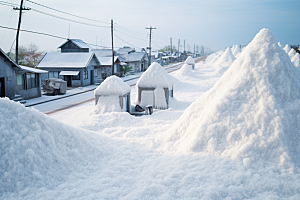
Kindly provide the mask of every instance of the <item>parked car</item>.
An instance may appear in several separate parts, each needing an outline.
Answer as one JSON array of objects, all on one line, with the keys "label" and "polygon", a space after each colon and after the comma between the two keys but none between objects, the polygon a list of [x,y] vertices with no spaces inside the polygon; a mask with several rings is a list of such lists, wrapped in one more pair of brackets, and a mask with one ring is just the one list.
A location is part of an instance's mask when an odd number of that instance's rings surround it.
[{"label": "parked car", "polygon": [[67,86],[67,82],[61,79],[55,78],[48,78],[50,79],[46,79],[42,85],[42,89],[46,94],[53,95],[65,94],[66,92]]}]

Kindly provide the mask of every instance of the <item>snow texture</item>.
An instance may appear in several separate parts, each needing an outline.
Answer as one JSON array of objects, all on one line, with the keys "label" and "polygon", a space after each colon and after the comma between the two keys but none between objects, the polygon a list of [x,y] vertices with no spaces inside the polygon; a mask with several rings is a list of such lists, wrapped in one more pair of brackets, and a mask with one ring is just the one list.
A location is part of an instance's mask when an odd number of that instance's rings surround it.
[{"label": "snow texture", "polygon": [[282,44],[279,42],[278,41],[278,46],[282,48],[284,48]]},{"label": "snow texture", "polygon": [[164,89],[161,87],[159,87],[154,90],[155,102],[155,108],[160,109],[166,109],[168,108],[166,100],[165,93]]},{"label": "snow texture", "polygon": [[184,64],[177,73],[178,76],[192,76],[193,74],[193,72],[192,65],[188,64]]},{"label": "snow texture", "polygon": [[235,57],[232,53],[229,47],[228,47],[222,55],[216,60],[214,64],[214,68],[217,69],[216,73],[222,75],[232,64],[236,58]]},{"label": "snow texture", "polygon": [[190,56],[185,60],[185,64],[187,64],[191,65],[195,64],[195,60]]},{"label": "snow texture", "polygon": [[292,60],[296,53],[296,52],[292,47],[288,54],[291,60]]},{"label": "snow texture", "polygon": [[141,106],[144,108],[149,105],[155,106],[154,105],[154,91],[148,90],[143,90],[141,93]]},{"label": "snow texture", "polygon": [[138,81],[136,85],[138,87],[151,87],[155,88],[160,87],[172,89],[173,87],[173,80],[172,78],[162,66],[156,62],[153,62],[149,67],[142,75]]},{"label": "snow texture", "polygon": [[[97,104],[95,108],[95,113],[98,114],[103,114],[109,112],[120,112],[122,111],[120,106],[119,97],[118,95],[110,95],[108,96],[100,96]],[[127,104],[122,104],[125,105]],[[123,108],[125,107],[124,105]]]},{"label": "snow texture", "polygon": [[291,49],[291,48],[287,43],[284,48],[283,48],[286,53],[288,54]]},{"label": "snow texture", "polygon": [[258,166],[270,165],[274,164],[283,170],[291,172],[295,169],[299,169],[300,164],[298,156],[300,153],[300,147],[298,131],[300,128],[300,94],[299,90],[300,86],[300,70],[295,67],[291,62],[289,57],[278,45],[270,31],[267,29],[262,29],[255,37],[229,69],[211,89],[189,107],[174,125],[169,132],[169,141],[174,141],[174,148],[181,152],[205,152],[239,161],[248,158]]},{"label": "snow texture", "polygon": [[232,53],[236,58],[240,55],[241,51],[240,47],[238,46],[240,45],[235,45],[234,50],[233,49]]},{"label": "snow texture", "polygon": [[117,76],[113,75],[105,79],[94,91],[95,95],[117,95],[122,96],[125,94],[129,93],[131,90],[130,86]]},{"label": "snow texture", "polygon": [[296,53],[292,60],[293,64],[297,67],[300,68],[300,57],[299,53]]}]

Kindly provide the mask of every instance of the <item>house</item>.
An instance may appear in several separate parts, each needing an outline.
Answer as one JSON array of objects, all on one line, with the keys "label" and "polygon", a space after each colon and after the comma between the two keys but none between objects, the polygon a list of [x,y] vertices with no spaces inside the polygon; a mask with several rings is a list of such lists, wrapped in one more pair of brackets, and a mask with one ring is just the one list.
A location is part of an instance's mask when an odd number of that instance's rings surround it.
[{"label": "house", "polygon": [[[99,61],[94,52],[89,52],[89,46],[85,44],[82,40],[76,39],[69,39],[58,48],[61,48],[61,53],[47,53],[36,67],[45,70],[50,71],[46,74],[41,75],[43,80],[50,78],[60,78],[67,81],[67,86],[72,87],[84,86],[91,85],[97,82],[98,70],[102,71],[101,66]],[[108,73],[107,76],[111,76],[111,73]]]},{"label": "house", "polygon": [[138,88],[138,104],[142,106],[144,108],[149,105],[153,106],[153,108],[161,109],[165,109],[168,108],[169,100],[169,96],[173,97],[173,86],[174,84],[172,78],[166,71],[162,66],[155,62],[149,66],[149,67],[142,75],[135,86]]},{"label": "house", "polygon": [[12,100],[19,101],[24,103],[26,102],[21,100],[26,99],[24,100],[42,96],[41,95],[41,74],[47,73],[47,71],[32,68],[18,65],[12,60],[3,52],[0,47],[0,97],[7,97]]},{"label": "house", "polygon": [[[97,52],[95,52],[95,54],[98,59],[100,63],[100,70],[96,71],[98,72],[97,78],[97,82],[99,83],[103,81],[107,77],[112,75],[112,57],[103,57],[97,56]],[[115,56],[114,59],[114,75],[121,76],[121,63],[119,58],[117,57],[119,56]]]},{"label": "house", "polygon": [[121,48],[117,50],[117,55],[119,56],[119,60],[123,63],[125,63],[132,67],[132,72],[135,73],[141,72],[145,71],[148,67],[149,60],[147,52],[146,53],[145,49],[142,49],[138,52],[133,48],[125,46],[126,47]]}]

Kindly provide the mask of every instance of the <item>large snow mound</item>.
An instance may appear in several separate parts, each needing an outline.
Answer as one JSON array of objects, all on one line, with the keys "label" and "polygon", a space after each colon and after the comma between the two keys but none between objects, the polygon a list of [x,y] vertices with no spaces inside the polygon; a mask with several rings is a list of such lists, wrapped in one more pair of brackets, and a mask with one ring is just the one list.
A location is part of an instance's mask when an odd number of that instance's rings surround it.
[{"label": "large snow mound", "polygon": [[191,76],[193,73],[192,65],[186,64],[184,64],[177,73],[176,75],[179,76]]},{"label": "large snow mound", "polygon": [[185,61],[186,64],[190,64],[191,65],[195,64],[195,61],[190,55]]},{"label": "large snow mound", "polygon": [[229,47],[225,50],[225,51],[218,59],[214,64],[214,68],[226,67],[230,67],[232,63],[233,63],[236,58],[235,57],[232,53]]},{"label": "large snow mound", "polygon": [[296,51],[292,48],[289,52],[288,54],[291,60],[292,60],[296,53]]},{"label": "large snow mound", "polygon": [[237,58],[240,54],[241,53],[241,49],[240,49],[239,45],[235,45],[234,50],[232,50],[232,54]]},{"label": "large snow mound", "polygon": [[168,141],[174,141],[173,147],[181,152],[205,152],[239,161],[244,161],[247,166],[250,161],[256,165],[261,166],[274,164],[284,170],[292,171],[294,167],[298,168],[300,164],[299,160],[300,148],[299,144],[300,116],[300,70],[295,67],[291,62],[289,57],[278,45],[270,31],[267,29],[262,29],[245,49],[239,57],[219,80],[215,86],[190,105],[170,130]]},{"label": "large snow mound", "polygon": [[114,75],[105,79],[94,91],[95,95],[101,95],[105,96],[112,95],[119,95],[121,96],[130,92],[131,90],[130,86],[126,83],[120,78]]},{"label": "large snow mound", "polygon": [[0,195],[4,192],[17,192],[31,186],[52,188],[57,184],[64,181],[71,172],[77,171],[81,171],[81,167],[85,166],[92,162],[96,156],[100,161],[107,153],[103,150],[107,149],[110,153],[112,148],[106,145],[109,143],[105,138],[87,131],[69,126],[47,116],[34,109],[29,109],[18,103],[6,99],[0,98],[0,155],[1,161],[0,174],[1,180]]},{"label": "large snow mound", "polygon": [[173,85],[173,79],[161,65],[156,62],[153,62],[149,67],[142,75],[138,81],[136,85],[138,87],[151,87],[156,88],[160,87],[172,89]]},{"label": "large snow mound", "polygon": [[292,49],[291,48],[287,43],[284,48],[283,48],[286,53],[290,53],[288,52]]}]

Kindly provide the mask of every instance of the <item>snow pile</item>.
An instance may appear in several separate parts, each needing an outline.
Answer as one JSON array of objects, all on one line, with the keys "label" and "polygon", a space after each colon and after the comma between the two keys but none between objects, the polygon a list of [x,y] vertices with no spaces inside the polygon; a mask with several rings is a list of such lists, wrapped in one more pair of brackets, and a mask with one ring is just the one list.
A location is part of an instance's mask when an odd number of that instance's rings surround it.
[{"label": "snow pile", "polygon": [[154,105],[154,92],[150,90],[143,90],[141,93],[141,106],[144,108],[149,105],[155,106]]},{"label": "snow pile", "polygon": [[179,76],[191,76],[193,74],[192,65],[186,64],[184,64],[177,73],[176,75]]},{"label": "snow pile", "polygon": [[165,93],[164,89],[160,87],[159,87],[154,90],[155,98],[155,108],[160,109],[166,109],[168,108],[166,100]]},{"label": "snow pile", "polygon": [[278,46],[282,48],[283,48],[283,45],[279,42],[278,41]]},{"label": "snow pile", "polygon": [[155,88],[160,87],[172,89],[173,87],[173,79],[161,65],[156,62],[153,62],[149,67],[142,75],[138,81],[136,85],[138,87],[151,87]]},{"label": "snow pile", "polygon": [[239,57],[240,53],[241,53],[241,49],[240,49],[239,45],[235,45],[234,50],[233,49],[232,53],[236,58]]},{"label": "snow pile", "polygon": [[105,144],[112,143],[88,131],[76,128],[62,123],[52,118],[45,115],[34,109],[29,109],[18,103],[6,99],[0,98],[0,157],[1,161],[0,174],[1,180],[0,195],[4,192],[18,192],[29,187],[45,187],[52,188],[61,182],[64,182],[69,176],[69,174],[75,171],[81,171],[82,167],[91,164],[96,156],[101,161],[107,155],[112,151],[112,148]]},{"label": "snow pile", "polygon": [[130,86],[124,82],[123,81],[123,80],[118,77],[114,75],[107,78],[95,89],[94,94],[103,96],[106,95],[118,95],[120,96],[129,93],[131,90]]},{"label": "snow pile", "polygon": [[284,48],[283,48],[286,53],[288,54],[291,49],[291,48],[287,43]]},{"label": "snow pile", "polygon": [[214,64],[214,68],[216,69],[218,74],[223,74],[232,64],[236,58],[235,57],[232,53],[229,47],[228,47],[222,55],[216,60]]},{"label": "snow pile", "polygon": [[283,52],[268,29],[262,29],[256,36],[230,68],[219,80],[214,87],[189,106],[189,107],[174,125],[169,132],[169,140],[174,142],[174,148],[181,152],[205,152],[243,162],[246,167],[253,166],[261,167],[274,164],[282,169],[291,172],[294,168],[298,168],[300,164],[299,160],[300,148],[299,138],[300,122],[300,70],[293,66],[287,54]]},{"label": "snow pile", "polygon": [[297,67],[299,68],[300,66],[300,57],[299,53],[296,53],[292,60],[293,64]]},{"label": "snow pile", "polygon": [[[98,100],[98,102],[94,111],[95,111],[96,114],[103,114],[109,112],[121,112],[122,110],[120,104],[120,99],[118,95],[112,95],[108,96],[100,96]],[[125,107],[124,105],[123,108]]]},{"label": "snow pile", "polygon": [[292,60],[296,53],[296,51],[292,48],[289,52],[288,54],[291,60]]},{"label": "snow pile", "polygon": [[185,61],[186,64],[193,65],[195,64],[195,61],[190,55]]},{"label": "snow pile", "polygon": [[224,52],[224,50],[221,50],[217,52],[212,54],[207,57],[205,62],[213,65]]}]

